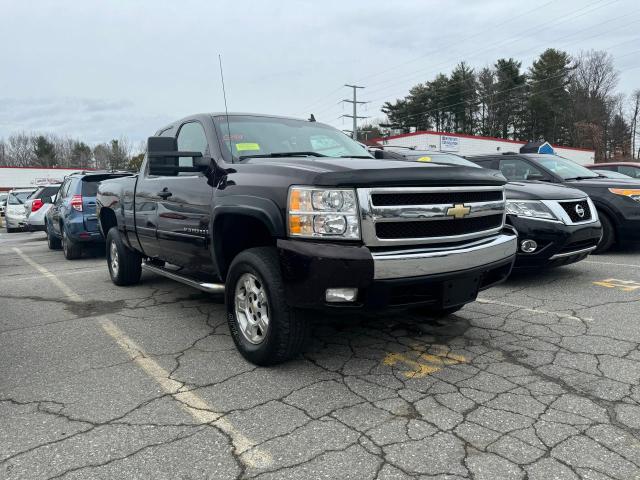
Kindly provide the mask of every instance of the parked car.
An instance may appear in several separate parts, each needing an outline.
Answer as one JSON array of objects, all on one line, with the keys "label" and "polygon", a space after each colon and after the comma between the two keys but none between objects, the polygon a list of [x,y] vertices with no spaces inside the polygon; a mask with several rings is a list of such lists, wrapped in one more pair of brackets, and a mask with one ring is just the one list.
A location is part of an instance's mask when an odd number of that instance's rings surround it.
[{"label": "parked car", "polygon": [[66,259],[70,260],[79,258],[86,246],[105,241],[99,230],[96,215],[96,202],[95,198],[99,183],[103,180],[122,176],[127,174],[94,171],[90,172],[80,172],[67,176],[60,187],[55,200],[47,212],[45,218],[48,243],[49,248],[53,250],[62,248]]},{"label": "parked car", "polygon": [[632,178],[640,179],[640,162],[610,162],[608,163],[600,163],[588,165],[584,166],[589,169],[601,171],[603,170],[620,173]]},{"label": "parked car", "polygon": [[5,217],[6,229],[8,233],[10,233],[25,228],[26,224],[26,217],[23,204],[34,189],[14,189],[9,192],[6,203]]},{"label": "parked car", "polygon": [[41,186],[30,195],[24,203],[25,214],[27,219],[26,228],[30,231],[46,231],[46,214],[53,202],[53,199],[60,188],[60,184],[53,184]]},{"label": "parked car", "polygon": [[[515,227],[519,236],[518,252],[514,268],[533,268],[561,266],[577,262],[585,258],[596,249],[602,234],[602,228],[594,204],[584,192],[573,188],[536,181],[509,182],[506,186],[507,223]],[[474,163],[455,154],[384,146],[383,149],[370,149],[376,158],[393,160],[400,159],[436,164],[447,164],[481,168]]]},{"label": "parked car", "polygon": [[382,311],[392,308],[425,307],[431,316],[447,315],[475,299],[478,292],[504,280],[510,274],[518,243],[514,230],[504,225],[504,176],[478,168],[416,165],[408,162],[381,162],[340,131],[314,121],[252,114],[199,114],[169,124],[148,140],[147,156],[138,175],[101,182],[97,198],[99,222],[107,242],[107,265],[114,284],[127,286],[139,282],[142,268],[209,292],[224,292],[230,332],[239,351],[250,361],[262,365],[282,362],[299,352],[309,329],[308,316],[299,310],[312,308],[332,312]]},{"label": "parked car", "polygon": [[603,230],[602,238],[594,253],[604,252],[611,248],[615,243],[634,242],[640,241],[640,181],[633,179],[628,180],[605,178],[592,171],[565,158],[552,154],[531,154],[508,153],[501,155],[467,156],[468,159],[486,168],[499,170],[511,181],[537,180],[552,183],[562,184],[582,190],[589,196],[595,205]]},{"label": "parked car", "polygon": [[618,172],[606,170],[603,170],[591,169],[592,172],[596,173],[601,176],[604,177],[609,178],[630,179],[633,178],[629,176]]},{"label": "parked car", "polygon": [[0,192],[0,217],[4,217],[5,215],[6,203],[8,195],[8,192]]}]

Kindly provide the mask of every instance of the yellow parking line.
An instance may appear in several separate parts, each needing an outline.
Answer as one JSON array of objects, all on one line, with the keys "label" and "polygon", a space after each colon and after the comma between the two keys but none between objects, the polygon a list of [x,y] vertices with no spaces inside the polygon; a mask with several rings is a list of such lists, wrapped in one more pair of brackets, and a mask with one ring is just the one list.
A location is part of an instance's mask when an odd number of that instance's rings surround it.
[{"label": "yellow parking line", "polygon": [[[194,392],[184,390],[182,383],[170,378],[170,373],[153,360],[138,344],[127,336],[111,320],[103,316],[98,319],[104,331],[113,338],[121,349],[125,351],[134,362],[138,366],[151,378],[158,383],[163,390],[177,400],[182,409],[192,416],[199,423],[213,425],[230,437],[236,453],[246,465],[256,468],[264,468],[272,464],[272,458],[268,453],[258,448],[253,448],[256,444],[239,431],[230,421],[217,412],[201,397]],[[26,255],[18,248],[12,249],[27,263],[37,270],[55,285],[70,299],[82,303],[82,298],[63,282],[53,273]]]}]

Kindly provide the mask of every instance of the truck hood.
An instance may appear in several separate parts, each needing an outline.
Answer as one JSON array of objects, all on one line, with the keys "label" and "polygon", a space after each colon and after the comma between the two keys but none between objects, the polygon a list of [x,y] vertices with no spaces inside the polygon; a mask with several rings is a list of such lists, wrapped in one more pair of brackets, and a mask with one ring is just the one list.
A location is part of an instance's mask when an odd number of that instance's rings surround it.
[{"label": "truck hood", "polygon": [[374,159],[314,157],[277,157],[275,158],[250,158],[241,163],[245,165],[253,165],[295,171],[300,175],[308,177],[313,185],[324,186],[386,186],[475,185],[501,186],[507,182],[500,172],[485,169],[437,164],[418,164],[412,162]]},{"label": "truck hood", "polygon": [[566,200],[586,197],[587,194],[575,188],[560,185],[550,184],[545,182],[532,181],[528,182],[509,182],[506,186],[506,198],[512,200]]}]

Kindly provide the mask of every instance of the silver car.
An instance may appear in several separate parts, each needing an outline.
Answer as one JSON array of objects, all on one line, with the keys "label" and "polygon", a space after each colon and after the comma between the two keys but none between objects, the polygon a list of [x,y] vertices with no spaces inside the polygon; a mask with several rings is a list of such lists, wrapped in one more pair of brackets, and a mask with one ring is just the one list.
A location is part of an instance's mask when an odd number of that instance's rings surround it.
[{"label": "silver car", "polygon": [[24,203],[27,199],[34,191],[34,189],[14,189],[9,192],[6,204],[5,217],[6,229],[9,233],[26,227],[26,218],[24,206]]},{"label": "silver car", "polygon": [[24,208],[27,221],[27,229],[30,231],[46,231],[46,213],[51,207],[55,197],[60,187],[60,184],[45,185],[40,187],[31,194],[24,203]]}]

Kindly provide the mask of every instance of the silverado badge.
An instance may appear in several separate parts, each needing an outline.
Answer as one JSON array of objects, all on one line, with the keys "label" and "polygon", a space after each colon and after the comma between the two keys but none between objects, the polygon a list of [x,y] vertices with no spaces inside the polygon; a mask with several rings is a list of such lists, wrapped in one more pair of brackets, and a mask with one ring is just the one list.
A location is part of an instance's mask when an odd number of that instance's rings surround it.
[{"label": "silverado badge", "polygon": [[462,219],[470,213],[471,209],[472,208],[464,206],[464,204],[456,204],[447,210],[447,216],[451,216],[457,219]]}]

